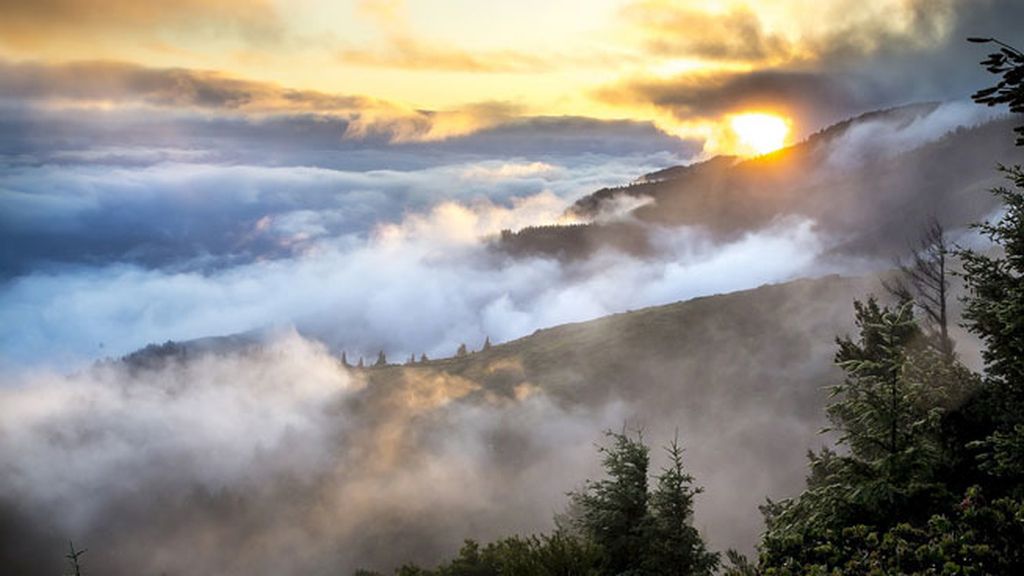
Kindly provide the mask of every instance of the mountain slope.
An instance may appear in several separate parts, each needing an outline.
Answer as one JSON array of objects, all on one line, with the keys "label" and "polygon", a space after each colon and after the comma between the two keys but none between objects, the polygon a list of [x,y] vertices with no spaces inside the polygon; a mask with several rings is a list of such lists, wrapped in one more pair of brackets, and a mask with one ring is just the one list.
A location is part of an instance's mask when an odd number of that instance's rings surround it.
[{"label": "mountain slope", "polygon": [[873,281],[834,276],[782,284],[613,315],[593,321],[540,330],[527,337],[464,356],[405,366],[366,369],[368,395],[388,394],[418,381],[445,381],[453,379],[476,386],[461,402],[486,402],[489,397],[520,398],[534,390],[548,396],[568,411],[619,408],[625,424],[644,427],[655,444],[666,440],[677,427],[687,451],[688,466],[707,490],[698,503],[698,524],[717,546],[751,547],[760,527],[757,507],[766,496],[780,497],[795,493],[802,486],[806,450],[825,441],[817,433],[824,423],[825,386],[834,383],[839,374],[832,364],[833,338],[851,329],[852,299],[864,296],[874,286]]},{"label": "mountain slope", "polygon": [[633,218],[609,224],[599,222],[576,228],[547,227],[505,234],[495,247],[511,254],[548,254],[571,258],[585,256],[605,245],[635,254],[651,248],[643,239],[652,226],[698,226],[719,237],[729,238],[763,228],[782,216],[794,216],[813,219],[823,231],[836,239],[843,254],[888,257],[900,251],[932,215],[953,229],[985,217],[997,204],[983,191],[1002,182],[994,167],[1020,160],[1020,153],[1006,135],[1019,119],[1005,118],[955,130],[934,140],[925,137],[930,116],[942,114],[934,103],[866,114],[825,129],[798,144],[761,157],[740,161],[730,158],[718,158],[690,166],[670,168],[647,175],[627,186],[600,190],[577,201],[570,211],[579,217],[594,218],[623,197],[653,200],[631,211]]}]

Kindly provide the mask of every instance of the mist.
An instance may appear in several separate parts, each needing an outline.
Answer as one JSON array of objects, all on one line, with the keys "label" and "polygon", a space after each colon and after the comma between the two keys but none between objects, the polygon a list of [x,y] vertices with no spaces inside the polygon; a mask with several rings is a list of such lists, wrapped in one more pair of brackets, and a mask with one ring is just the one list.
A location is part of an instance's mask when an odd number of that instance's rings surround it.
[{"label": "mist", "polygon": [[[822,436],[824,387],[833,381],[832,338],[850,329],[852,299],[880,289],[871,279],[830,279],[766,286],[834,273],[869,276],[890,266],[897,241],[863,250],[849,234],[849,222],[785,210],[721,234],[704,224],[669,225],[642,220],[637,211],[663,209],[652,197],[614,197],[592,220],[639,227],[651,250],[639,255],[606,246],[575,260],[554,254],[510,254],[498,242],[504,230],[589,222],[572,215],[572,202],[600,187],[621,185],[657,169],[695,159],[680,141],[629,127],[599,125],[629,149],[640,141],[649,148],[628,157],[593,150],[543,154],[523,139],[524,155],[509,158],[458,148],[458,143],[417,144],[416,152],[362,148],[331,165],[323,149],[298,146],[273,165],[260,164],[261,149],[231,150],[232,132],[215,142],[192,135],[175,145],[37,150],[4,166],[2,237],[26,250],[5,250],[0,300],[0,561],[18,571],[58,571],[68,538],[88,548],[90,573],[332,574],[440,561],[469,536],[480,540],[550,530],[569,492],[600,473],[595,445],[604,429],[644,428],[660,466],[658,447],[679,432],[690,470],[707,490],[698,500],[695,523],[714,548],[752,550],[759,532],[758,503],[792,495],[802,487],[805,451],[833,441]],[[997,116],[952,102],[907,122],[863,121],[827,143],[816,179],[857,174],[863,187],[875,160],[907,153]],[[487,337],[499,347],[462,363],[356,370],[341,364],[385,352],[393,364],[421,354],[449,358],[462,343],[478,351]],[[183,345],[184,353],[124,356],[151,343],[212,337],[231,336],[223,346]],[[622,313],[712,295],[647,316]],[[238,123],[232,130],[257,130],[280,139],[279,128]],[[959,220],[949,228],[954,241],[964,234]]]},{"label": "mist", "polygon": [[101,364],[69,376],[39,371],[0,391],[0,443],[3,522],[0,555],[8,568],[34,572],[59,571],[66,537],[90,547],[90,573],[328,574],[350,572],[361,566],[390,567],[400,560],[436,560],[469,534],[485,537],[549,527],[551,516],[563,503],[563,494],[594,468],[595,430],[621,424],[625,412],[614,402],[599,408],[560,408],[539,389],[524,387],[510,397],[484,391],[474,382],[441,374],[409,377],[392,386],[369,389],[360,375],[348,373],[322,345],[285,331],[247,349],[189,357],[143,368],[120,363]]}]

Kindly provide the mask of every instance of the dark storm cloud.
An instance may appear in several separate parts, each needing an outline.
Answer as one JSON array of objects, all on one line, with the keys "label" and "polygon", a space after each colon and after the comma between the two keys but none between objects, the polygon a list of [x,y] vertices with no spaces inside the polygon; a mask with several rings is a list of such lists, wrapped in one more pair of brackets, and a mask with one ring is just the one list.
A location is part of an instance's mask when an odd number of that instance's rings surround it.
[{"label": "dark storm cloud", "polygon": [[45,64],[27,62],[17,63],[0,60],[0,98],[19,100],[68,100],[136,102],[161,106],[267,110],[280,109],[289,110],[346,111],[374,105],[374,101],[368,98],[332,95],[314,91],[289,90],[273,84],[237,79],[218,72],[173,68],[153,68],[124,62],[104,61]]},{"label": "dark storm cloud", "polygon": [[669,111],[680,120],[699,118],[713,118],[722,114],[748,109],[768,109],[796,116],[803,125],[818,127],[824,122],[852,109],[863,107],[870,99],[863,93],[870,87],[860,85],[851,78],[832,76],[811,71],[764,70],[746,73],[710,74],[689,75],[666,80],[638,79],[628,83],[607,87],[597,92],[598,97],[611,103],[634,104],[647,102]]}]

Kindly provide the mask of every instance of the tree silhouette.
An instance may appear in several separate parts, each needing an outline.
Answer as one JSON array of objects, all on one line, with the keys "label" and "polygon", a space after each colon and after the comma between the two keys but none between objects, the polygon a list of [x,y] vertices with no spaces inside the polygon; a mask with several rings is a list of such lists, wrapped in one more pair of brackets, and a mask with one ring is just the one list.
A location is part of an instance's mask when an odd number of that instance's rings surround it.
[{"label": "tree silhouette", "polygon": [[[997,52],[990,53],[986,59],[980,63],[989,71],[1003,78],[993,86],[978,91],[971,96],[976,102],[990,106],[996,106],[1002,104],[1008,104],[1011,112],[1018,114],[1024,114],[1024,53],[1017,49],[994,38],[986,38],[972,37],[967,40],[976,43],[993,44],[999,47]],[[1014,131],[1018,134],[1017,145],[1024,146],[1024,125],[1015,127]]]},{"label": "tree silhouette", "polygon": [[699,533],[693,525],[693,498],[704,490],[695,485],[693,476],[685,472],[682,459],[683,448],[678,444],[678,434],[665,449],[669,457],[669,462],[658,478],[658,485],[650,497],[651,520],[650,548],[645,567],[649,573],[667,576],[710,576],[720,564],[719,554],[708,551]]},{"label": "tree silhouette", "polygon": [[925,325],[932,344],[948,361],[953,359],[953,342],[949,335],[948,296],[949,292],[950,262],[953,252],[946,241],[944,228],[937,220],[933,218],[913,250],[909,262],[898,261],[897,265],[899,272],[898,276],[882,283],[887,291],[901,301],[913,301],[924,314]]},{"label": "tree silhouette", "polygon": [[74,576],[81,576],[81,572],[79,558],[81,556],[88,550],[86,549],[76,551],[71,541],[69,541],[69,554],[66,555],[67,560],[74,570]]},{"label": "tree silhouette", "polygon": [[604,551],[607,574],[639,572],[649,552],[648,541],[651,519],[648,503],[648,483],[649,450],[643,442],[641,432],[633,437],[607,430],[606,435],[611,444],[598,447],[607,478],[597,481],[588,481],[583,491],[572,494],[573,505],[581,512],[577,522],[584,533]]}]

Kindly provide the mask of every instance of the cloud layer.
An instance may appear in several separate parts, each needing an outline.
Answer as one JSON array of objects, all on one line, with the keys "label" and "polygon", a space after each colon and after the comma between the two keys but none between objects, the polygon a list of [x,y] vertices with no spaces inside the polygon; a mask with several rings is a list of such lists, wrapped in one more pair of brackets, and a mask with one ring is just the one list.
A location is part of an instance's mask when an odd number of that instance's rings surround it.
[{"label": "cloud layer", "polygon": [[60,570],[64,535],[89,543],[89,569],[98,573],[347,574],[362,566],[389,567],[401,559],[435,560],[470,533],[485,537],[546,527],[579,475],[593,469],[595,431],[623,419],[614,403],[602,409],[561,409],[541,392],[524,390],[518,397],[482,394],[474,383],[441,375],[410,375],[391,386],[368,389],[319,345],[285,332],[257,347],[221,354],[205,354],[148,368],[114,364],[97,366],[69,377],[39,372],[0,392],[0,454],[4,455],[0,471],[0,555],[12,569]]}]

